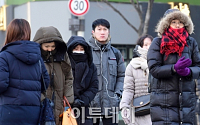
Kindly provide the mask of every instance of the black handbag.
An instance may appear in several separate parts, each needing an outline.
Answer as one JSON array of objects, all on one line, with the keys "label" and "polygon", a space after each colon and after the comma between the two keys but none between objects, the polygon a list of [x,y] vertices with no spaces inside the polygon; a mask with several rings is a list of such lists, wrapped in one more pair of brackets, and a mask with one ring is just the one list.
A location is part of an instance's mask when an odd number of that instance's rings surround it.
[{"label": "black handbag", "polygon": [[[42,78],[40,79],[42,79],[41,83],[43,84],[45,90],[44,93],[45,98],[41,103],[41,108],[40,112],[39,123],[38,125],[56,125],[54,116],[53,111],[52,105],[52,101],[46,97],[46,87],[43,75],[41,76]],[[41,66],[41,62],[39,61],[40,66],[40,70],[42,71]]]},{"label": "black handbag", "polygon": [[149,114],[150,114],[150,94],[146,95],[144,95],[133,99],[133,105],[135,109],[135,116],[143,116]]}]

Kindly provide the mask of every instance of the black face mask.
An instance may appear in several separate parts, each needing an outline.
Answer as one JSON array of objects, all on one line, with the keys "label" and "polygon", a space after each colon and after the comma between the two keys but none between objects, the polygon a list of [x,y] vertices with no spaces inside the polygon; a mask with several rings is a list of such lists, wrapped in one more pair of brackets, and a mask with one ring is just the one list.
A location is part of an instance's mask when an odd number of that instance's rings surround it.
[{"label": "black face mask", "polygon": [[41,48],[41,53],[44,60],[46,60],[50,58],[50,57],[55,55],[57,51],[55,48],[53,51],[45,51],[42,49]]},{"label": "black face mask", "polygon": [[85,54],[79,53],[71,53],[71,55],[72,59],[76,62],[74,63],[85,62],[87,59],[87,54],[83,53]]}]

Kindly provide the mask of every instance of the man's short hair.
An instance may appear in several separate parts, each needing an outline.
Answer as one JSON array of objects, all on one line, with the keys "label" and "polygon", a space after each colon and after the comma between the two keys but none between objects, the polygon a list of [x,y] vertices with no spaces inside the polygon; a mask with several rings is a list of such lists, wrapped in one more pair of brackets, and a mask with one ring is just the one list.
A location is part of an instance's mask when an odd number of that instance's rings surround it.
[{"label": "man's short hair", "polygon": [[96,27],[100,25],[104,26],[109,29],[110,29],[110,24],[107,20],[103,19],[99,19],[95,20],[92,24],[92,28],[94,31]]}]

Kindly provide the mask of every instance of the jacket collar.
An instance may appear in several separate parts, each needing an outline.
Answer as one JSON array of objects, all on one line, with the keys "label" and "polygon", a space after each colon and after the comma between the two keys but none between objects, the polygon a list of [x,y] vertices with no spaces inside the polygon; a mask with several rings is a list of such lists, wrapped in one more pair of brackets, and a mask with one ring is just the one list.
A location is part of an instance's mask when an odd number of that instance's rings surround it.
[{"label": "jacket collar", "polygon": [[[89,40],[89,43],[88,43],[93,49],[94,50],[101,50],[101,46],[104,44],[102,44],[92,36],[91,37]],[[110,42],[112,41],[108,40],[106,45],[105,46],[105,51],[109,50],[111,46]]]}]

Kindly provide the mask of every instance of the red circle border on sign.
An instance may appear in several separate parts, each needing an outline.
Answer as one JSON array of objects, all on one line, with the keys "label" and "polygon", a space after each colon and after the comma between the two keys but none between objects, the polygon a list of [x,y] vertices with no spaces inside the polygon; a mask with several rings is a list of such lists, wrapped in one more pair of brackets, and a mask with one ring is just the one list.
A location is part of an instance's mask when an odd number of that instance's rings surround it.
[{"label": "red circle border on sign", "polygon": [[88,0],[85,0],[85,1],[87,5],[87,6],[86,10],[82,13],[78,14],[73,12],[73,11],[70,6],[70,5],[73,0],[70,0],[69,4],[69,8],[72,13],[77,16],[78,16],[86,14],[86,13],[89,9],[89,4]]}]

